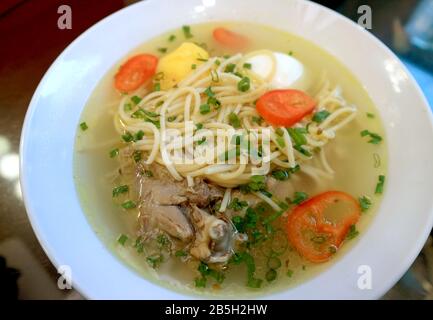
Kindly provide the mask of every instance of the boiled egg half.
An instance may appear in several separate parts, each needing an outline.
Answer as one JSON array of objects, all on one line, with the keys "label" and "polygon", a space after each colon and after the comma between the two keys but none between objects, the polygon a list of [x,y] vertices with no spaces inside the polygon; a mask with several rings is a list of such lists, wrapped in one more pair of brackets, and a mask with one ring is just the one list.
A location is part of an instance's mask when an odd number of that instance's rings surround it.
[{"label": "boiled egg half", "polygon": [[270,82],[272,89],[284,89],[291,88],[306,91],[310,85],[309,81],[308,72],[304,66],[299,60],[288,54],[266,50],[260,50],[249,54],[246,56],[245,63],[250,65],[251,71],[253,72],[262,78]]}]

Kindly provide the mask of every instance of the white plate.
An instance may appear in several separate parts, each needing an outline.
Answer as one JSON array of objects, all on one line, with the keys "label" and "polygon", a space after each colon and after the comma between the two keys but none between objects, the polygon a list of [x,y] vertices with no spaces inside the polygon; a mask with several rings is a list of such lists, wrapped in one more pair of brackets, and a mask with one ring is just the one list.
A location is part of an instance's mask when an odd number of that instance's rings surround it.
[{"label": "white plate", "polygon": [[[350,252],[319,276],[295,288],[264,297],[280,299],[348,298],[363,299],[379,298],[403,275],[419,252],[432,226],[433,220],[433,169],[433,133],[432,118],[426,100],[412,77],[396,56],[374,37],[354,23],[332,11],[318,5],[300,0],[275,0],[271,2],[260,0],[149,0],[129,7],[114,14],[95,25],[76,40],[59,56],[44,77],[34,95],[25,120],[21,143],[21,184],[28,214],[40,242],[55,266],[67,265],[71,267],[74,287],[89,298],[176,299],[189,297],[158,286],[144,279],[129,269],[109,252],[90,227],[80,207],[74,184],[72,167],[74,139],[81,111],[94,87],[111,66],[133,48],[156,35],[183,25],[215,20],[244,20],[270,25],[306,38],[330,52],[346,65],[362,83],[380,111],[386,129],[389,151],[389,170],[385,195],[380,209],[371,226]],[[368,265],[372,271],[372,289],[360,290],[357,285],[359,276],[357,272],[360,265]]]}]

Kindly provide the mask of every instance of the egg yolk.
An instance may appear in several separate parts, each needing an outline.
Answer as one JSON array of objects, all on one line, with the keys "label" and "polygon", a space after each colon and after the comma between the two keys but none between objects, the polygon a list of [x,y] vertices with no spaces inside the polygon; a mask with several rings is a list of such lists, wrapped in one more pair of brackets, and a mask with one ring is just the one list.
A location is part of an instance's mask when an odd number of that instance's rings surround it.
[{"label": "egg yolk", "polygon": [[190,74],[193,70],[193,65],[198,66],[204,62],[200,60],[209,59],[209,55],[207,51],[193,43],[185,42],[172,52],[161,58],[158,64],[157,72],[163,72],[163,79],[160,81],[161,89],[165,90],[173,87]]}]

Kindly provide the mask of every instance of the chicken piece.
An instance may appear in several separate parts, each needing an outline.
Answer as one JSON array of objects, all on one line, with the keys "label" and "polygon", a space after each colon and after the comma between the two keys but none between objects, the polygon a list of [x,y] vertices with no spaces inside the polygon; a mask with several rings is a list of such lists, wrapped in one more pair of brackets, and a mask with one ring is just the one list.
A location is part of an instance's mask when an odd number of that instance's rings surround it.
[{"label": "chicken piece", "polygon": [[193,229],[181,208],[177,206],[167,205],[163,206],[149,202],[146,202],[140,208],[140,217],[146,230],[153,230],[155,227],[165,232],[171,236],[183,242],[190,242],[194,236]]},{"label": "chicken piece", "polygon": [[190,213],[190,218],[195,229],[196,233],[195,239],[190,250],[190,254],[199,260],[206,261],[210,263],[226,263],[232,254],[233,238],[235,232],[230,224],[218,218],[195,206],[192,206]]}]

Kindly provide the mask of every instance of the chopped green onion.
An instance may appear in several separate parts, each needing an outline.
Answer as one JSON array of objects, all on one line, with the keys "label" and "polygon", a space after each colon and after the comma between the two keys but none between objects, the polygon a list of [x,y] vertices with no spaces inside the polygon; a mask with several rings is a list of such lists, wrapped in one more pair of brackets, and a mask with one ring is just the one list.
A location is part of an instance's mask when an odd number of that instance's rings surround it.
[{"label": "chopped green onion", "polygon": [[128,239],[128,237],[126,235],[122,234],[121,234],[117,240],[119,244],[121,244],[123,247]]},{"label": "chopped green onion", "polygon": [[167,236],[163,234],[159,234],[157,237],[156,241],[158,245],[160,248],[164,248],[168,247],[171,243]]},{"label": "chopped green onion", "polygon": [[134,139],[133,135],[129,132],[126,132],[126,133],[122,135],[122,139],[126,142],[130,142],[134,140]]},{"label": "chopped green onion", "polygon": [[142,100],[141,98],[137,96],[133,96],[131,99],[131,100],[135,105],[139,104]]},{"label": "chopped green onion", "polygon": [[179,250],[175,252],[175,256],[178,257],[186,257],[188,254],[183,250]]},{"label": "chopped green onion", "polygon": [[204,94],[205,94],[209,97],[214,97],[215,95],[216,94],[212,91],[212,87],[209,86],[209,87],[205,89]]},{"label": "chopped green onion", "polygon": [[322,123],[325,119],[329,117],[330,114],[331,113],[326,110],[322,110],[322,111],[317,112],[313,115],[312,120],[317,123]]},{"label": "chopped green onion", "polygon": [[373,133],[368,130],[364,130],[360,132],[362,137],[369,136],[371,139],[367,142],[373,144],[378,144],[383,140],[381,136],[375,133]]},{"label": "chopped green onion", "polygon": [[142,138],[144,137],[144,132],[143,130],[139,130],[134,136],[134,141],[138,141],[143,139]]},{"label": "chopped green onion", "polygon": [[198,123],[197,125],[196,123],[196,130],[199,130],[203,128],[203,124],[202,123]]},{"label": "chopped green onion", "polygon": [[158,82],[154,84],[154,86],[153,90],[156,91],[160,91],[161,89],[160,83]]},{"label": "chopped green onion", "polygon": [[367,112],[366,114],[368,118],[375,118],[375,115],[372,113]]},{"label": "chopped green onion", "polygon": [[160,254],[155,254],[157,255],[153,255],[146,258],[146,260],[151,267],[153,268],[157,268],[163,261],[163,256]]},{"label": "chopped green onion", "polygon": [[231,63],[226,66],[224,71],[227,73],[231,73],[234,72],[234,71],[236,67],[236,65],[232,63]]},{"label": "chopped green onion", "polygon": [[81,124],[80,122],[80,127],[82,131],[84,131],[88,129],[88,124],[87,126],[86,122],[82,122]]},{"label": "chopped green onion", "polygon": [[287,277],[289,277],[289,278],[293,276],[294,271],[290,269],[288,269],[286,273]]},{"label": "chopped green onion", "polygon": [[294,204],[298,205],[302,203],[303,202],[308,199],[308,195],[304,192],[295,192],[294,194],[294,198],[295,199],[291,200],[288,198],[287,197],[288,202]]},{"label": "chopped green onion", "polygon": [[305,128],[288,128],[287,130],[290,136],[294,142],[295,146],[297,146],[299,147],[303,145],[307,144],[307,140],[305,136],[305,135],[307,132]]},{"label": "chopped green onion", "polygon": [[140,162],[142,158],[142,154],[141,151],[137,150],[135,152],[134,150],[133,157],[133,158],[136,163]]},{"label": "chopped green onion", "polygon": [[120,185],[122,186],[115,187],[112,192],[112,196],[115,197],[121,194],[125,193],[129,191],[129,189],[128,185]]},{"label": "chopped green onion", "polygon": [[182,25],[182,30],[184,34],[184,37],[187,39],[194,37],[193,36],[191,32],[191,30],[190,26],[186,25],[184,25],[183,27]]},{"label": "chopped green onion", "polygon": [[192,64],[191,67],[192,70],[195,70],[197,66],[196,64]]},{"label": "chopped green onion", "polygon": [[200,145],[206,142],[206,137],[202,137],[202,139],[198,141],[197,142],[198,145]]},{"label": "chopped green onion", "polygon": [[241,127],[241,123],[239,118],[234,112],[230,113],[228,117],[230,125],[231,125],[235,128],[239,128]]},{"label": "chopped green onion", "polygon": [[138,253],[142,253],[144,250],[144,244],[142,242],[142,237],[140,236],[138,237],[137,237],[133,246],[135,249],[136,247],[136,249]]},{"label": "chopped green onion", "polygon": [[229,209],[233,209],[235,211],[239,211],[246,207],[248,207],[248,202],[246,201],[241,201],[237,198],[235,198],[229,203],[228,207]]},{"label": "chopped green onion", "polygon": [[237,87],[239,91],[244,92],[248,91],[250,88],[250,79],[247,77],[243,77],[238,83]]},{"label": "chopped green onion", "polygon": [[131,209],[136,208],[136,203],[134,201],[130,200],[129,200],[125,202],[120,205],[125,209]]},{"label": "chopped green onion", "polygon": [[382,194],[383,192],[384,185],[385,181],[385,177],[384,175],[380,175],[378,178],[378,182],[376,186],[375,193],[376,194]]},{"label": "chopped green onion", "polygon": [[204,115],[210,112],[210,106],[207,104],[202,104],[200,107],[200,112],[203,116]]},{"label": "chopped green onion", "polygon": [[215,65],[219,66],[221,63],[222,62],[218,59],[216,59],[214,63],[215,63]]},{"label": "chopped green onion", "polygon": [[290,176],[290,173],[286,170],[273,170],[271,174],[276,180],[283,181],[288,180]]},{"label": "chopped green onion", "polygon": [[247,69],[251,69],[252,68],[252,64],[250,63],[244,63],[243,66],[243,68]]},{"label": "chopped green onion", "polygon": [[359,233],[356,229],[356,226],[355,225],[351,225],[348,232],[346,236],[346,239],[349,240],[354,239],[357,235],[358,237]]},{"label": "chopped green onion", "polygon": [[207,62],[208,60],[209,59],[202,58],[198,58],[195,60],[203,62]]},{"label": "chopped green onion", "polygon": [[302,154],[308,157],[311,157],[312,155],[309,151],[305,149],[301,146],[297,145],[296,144],[293,148],[298,151]]},{"label": "chopped green onion", "polygon": [[172,35],[169,36],[168,40],[169,42],[173,42],[176,38],[176,36],[172,34]]},{"label": "chopped green onion", "polygon": [[272,198],[273,195],[271,195],[273,194],[265,190],[261,190],[260,192],[264,195],[269,198]]},{"label": "chopped green onion", "polygon": [[206,287],[207,279],[204,277],[200,277],[202,278],[196,278],[195,281],[195,286],[198,288],[204,288]]},{"label": "chopped green onion", "polygon": [[207,101],[208,104],[213,106],[217,109],[219,109],[221,105],[221,102],[214,97],[209,97]]},{"label": "chopped green onion", "polygon": [[361,208],[362,213],[368,210],[371,206],[372,204],[371,200],[367,197],[366,196],[362,196],[361,198],[360,196],[358,200]]},{"label": "chopped green onion", "polygon": [[110,159],[111,158],[112,158],[116,157],[119,153],[119,149],[117,148],[113,149],[109,152]]},{"label": "chopped green onion", "polygon": [[167,52],[167,48],[163,47],[165,48],[158,48],[158,51],[162,53],[166,53]]},{"label": "chopped green onion", "polygon": [[168,122],[172,122],[176,120],[177,116],[169,116],[167,119]]}]

